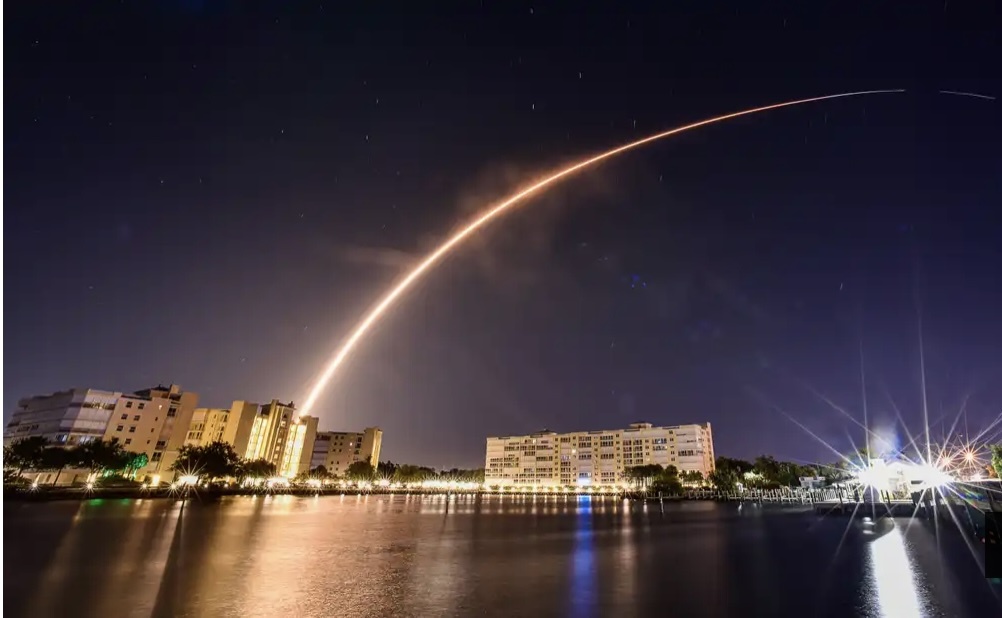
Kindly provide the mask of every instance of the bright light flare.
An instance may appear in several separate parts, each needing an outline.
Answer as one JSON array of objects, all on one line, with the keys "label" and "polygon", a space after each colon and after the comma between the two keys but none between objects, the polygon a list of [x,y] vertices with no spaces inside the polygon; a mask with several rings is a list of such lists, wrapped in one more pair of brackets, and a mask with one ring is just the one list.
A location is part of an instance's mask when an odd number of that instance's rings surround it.
[{"label": "bright light flare", "polygon": [[340,366],[376,321],[415,283],[437,263],[470,236],[500,216],[525,199],[538,193],[556,182],[581,170],[625,152],[664,138],[708,125],[740,117],[777,109],[832,99],[879,94],[902,93],[903,89],[877,90],[843,93],[784,102],[740,111],[703,120],[649,136],[612,149],[573,164],[519,191],[483,212],[455,233],[428,255],[385,294],[357,325],[331,358],[306,398],[300,413],[304,415],[308,414]]},{"label": "bright light flare", "polygon": [[862,486],[873,489],[880,492],[887,491],[892,493],[907,488],[907,491],[941,489],[956,482],[956,478],[943,468],[932,464],[897,461],[887,464],[881,460],[872,460],[867,468],[857,468],[852,471],[853,475]]},{"label": "bright light flare", "polygon": [[177,481],[178,484],[182,486],[194,486],[198,484],[198,477],[195,475],[182,475]]},{"label": "bright light flare", "polygon": [[948,473],[942,469],[932,465],[920,465],[918,468],[922,477],[924,488],[939,489],[954,483],[955,479]]}]

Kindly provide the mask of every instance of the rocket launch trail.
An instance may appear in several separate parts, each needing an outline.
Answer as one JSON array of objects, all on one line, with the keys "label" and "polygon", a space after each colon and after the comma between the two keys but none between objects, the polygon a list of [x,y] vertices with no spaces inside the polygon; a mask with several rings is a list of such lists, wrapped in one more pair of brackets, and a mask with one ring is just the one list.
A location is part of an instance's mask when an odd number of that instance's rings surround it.
[{"label": "rocket launch trail", "polygon": [[309,393],[301,410],[301,414],[308,414],[340,367],[375,323],[424,276],[437,264],[461,245],[470,236],[498,219],[528,198],[541,193],[559,181],[606,160],[639,147],[674,135],[733,119],[778,109],[834,99],[882,94],[903,93],[903,89],[876,90],[842,93],[783,102],[744,110],[714,117],[655,134],[614,148],[574,163],[518,191],[496,204],[489,206],[438,246],[389,289],[355,326],[348,336],[333,353]]}]

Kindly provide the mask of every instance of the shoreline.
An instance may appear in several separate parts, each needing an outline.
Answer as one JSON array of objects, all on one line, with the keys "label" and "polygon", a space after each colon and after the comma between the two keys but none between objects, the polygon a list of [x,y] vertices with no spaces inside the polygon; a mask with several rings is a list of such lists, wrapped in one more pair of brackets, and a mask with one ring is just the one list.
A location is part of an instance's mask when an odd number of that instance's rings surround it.
[{"label": "shoreline", "polygon": [[698,495],[678,495],[662,496],[633,491],[603,491],[581,492],[549,491],[497,491],[486,489],[461,489],[445,490],[438,488],[426,488],[396,489],[375,487],[367,489],[332,487],[328,488],[296,487],[266,489],[254,488],[224,488],[179,490],[165,486],[158,488],[42,488],[36,489],[4,488],[3,497],[4,501],[21,502],[84,501],[99,499],[140,499],[213,501],[223,497],[238,496],[269,496],[288,495],[308,497],[337,496],[372,496],[394,495],[417,496],[492,496],[575,498],[579,497],[612,498],[645,502],[743,502],[760,504],[764,506],[799,506],[810,508],[814,503],[805,499],[773,499],[750,495],[745,497]]}]

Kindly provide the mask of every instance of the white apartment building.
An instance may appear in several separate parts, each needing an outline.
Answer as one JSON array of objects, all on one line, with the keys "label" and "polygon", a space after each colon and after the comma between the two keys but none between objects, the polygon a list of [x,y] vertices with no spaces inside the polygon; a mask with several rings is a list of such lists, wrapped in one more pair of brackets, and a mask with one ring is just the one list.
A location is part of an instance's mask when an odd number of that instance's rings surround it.
[{"label": "white apartment building", "polygon": [[648,464],[673,465],[681,472],[700,471],[705,478],[715,469],[711,423],[656,427],[647,422],[637,422],[625,429],[589,431],[558,434],[547,430],[524,436],[488,437],[486,448],[485,485],[569,486],[580,485],[605,486],[625,484],[624,475],[626,468]]},{"label": "white apartment building", "polygon": [[110,418],[122,393],[93,389],[76,388],[64,391],[20,399],[4,432],[4,444],[9,445],[12,441],[33,436],[41,436],[56,444],[71,446],[103,437]]},{"label": "white apartment building", "polygon": [[331,474],[338,476],[343,475],[351,464],[368,459],[374,469],[378,464],[381,450],[382,430],[376,427],[368,427],[362,433],[352,432],[340,432],[328,431],[318,432],[313,446],[310,470],[322,465]]}]

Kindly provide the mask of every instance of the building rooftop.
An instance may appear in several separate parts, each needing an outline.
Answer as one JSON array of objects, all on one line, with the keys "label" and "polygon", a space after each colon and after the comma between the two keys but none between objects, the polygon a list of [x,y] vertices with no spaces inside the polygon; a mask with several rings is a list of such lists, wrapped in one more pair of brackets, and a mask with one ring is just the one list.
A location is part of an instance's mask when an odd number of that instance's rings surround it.
[{"label": "building rooftop", "polygon": [[582,429],[578,430],[559,432],[547,429],[529,434],[513,434],[501,436],[488,436],[487,439],[504,439],[529,438],[550,435],[577,434],[584,434],[597,435],[614,432],[635,432],[644,429],[660,429],[675,430],[686,427],[697,426],[704,428],[709,428],[710,422],[680,424],[676,425],[658,426],[648,422],[640,422],[638,423],[632,423],[626,428],[591,430]]}]

